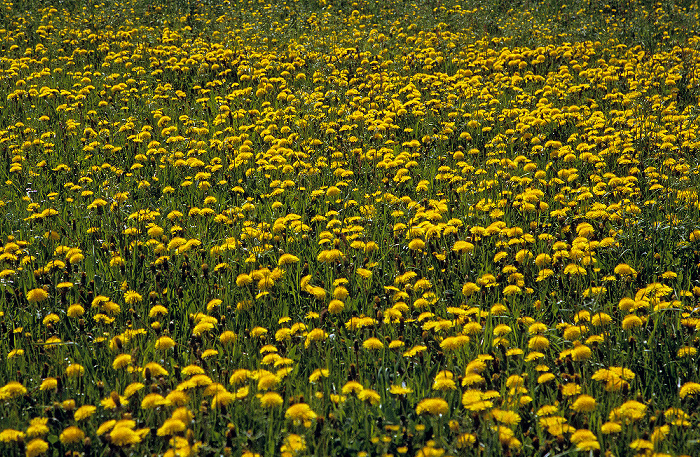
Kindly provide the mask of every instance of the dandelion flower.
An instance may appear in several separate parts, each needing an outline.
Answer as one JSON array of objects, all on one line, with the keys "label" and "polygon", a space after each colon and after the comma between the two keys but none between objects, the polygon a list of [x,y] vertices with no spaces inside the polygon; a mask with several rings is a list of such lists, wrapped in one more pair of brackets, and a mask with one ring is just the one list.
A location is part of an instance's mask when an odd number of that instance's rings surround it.
[{"label": "dandelion flower", "polygon": [[634,400],[631,400],[624,403],[620,406],[612,410],[609,415],[609,421],[621,421],[625,423],[629,423],[637,421],[643,418],[646,413],[647,406]]},{"label": "dandelion flower", "polygon": [[141,403],[141,409],[150,409],[158,407],[167,404],[165,398],[161,395],[157,393],[150,393],[144,397]]},{"label": "dandelion flower", "polygon": [[121,369],[126,367],[131,364],[132,360],[132,358],[130,354],[119,354],[114,360],[111,366],[115,369]]},{"label": "dandelion flower", "polygon": [[467,297],[475,293],[480,291],[480,287],[476,284],[472,282],[467,282],[469,283],[464,284],[462,288],[462,291],[463,295],[467,296]]},{"label": "dandelion flower", "polygon": [[574,411],[579,412],[591,412],[595,410],[596,406],[596,400],[592,396],[586,395],[580,395],[574,402],[571,407]]},{"label": "dandelion flower", "polygon": [[301,421],[306,422],[315,419],[317,416],[315,412],[311,408],[308,404],[304,403],[297,403],[297,404],[290,406],[285,413],[285,417],[292,420],[296,422]]},{"label": "dandelion flower", "polygon": [[341,300],[334,299],[329,303],[328,308],[328,312],[331,314],[337,314],[341,313],[344,309],[345,305],[344,304]]},{"label": "dandelion flower", "polygon": [[47,299],[49,295],[44,289],[36,288],[29,291],[26,296],[27,300],[31,303],[36,303],[41,302]]},{"label": "dandelion flower", "polygon": [[77,409],[74,413],[74,419],[77,421],[81,421],[86,419],[90,417],[95,413],[97,408],[91,405],[84,405]]},{"label": "dandelion flower", "polygon": [[473,244],[466,241],[456,241],[452,249],[455,253],[456,252],[463,254],[470,253],[474,250],[475,246]]},{"label": "dandelion flower", "polygon": [[[141,442],[141,435],[136,431],[126,426],[115,426],[113,430],[110,432],[109,437],[110,442],[115,445],[121,447],[127,447]],[[148,430],[146,428],[146,433]]]},{"label": "dandelion flower", "polygon": [[164,369],[161,365],[155,362],[149,362],[144,366],[143,373],[144,378],[147,378],[149,376],[159,377],[160,376],[168,376],[168,371]]},{"label": "dandelion flower", "polygon": [[298,257],[291,254],[286,253],[281,256],[280,257],[278,261],[278,266],[282,266],[294,263],[299,262],[300,259]]},{"label": "dandelion flower", "polygon": [[73,426],[69,426],[60,434],[59,438],[61,443],[65,445],[72,444],[80,442],[85,438],[85,434],[80,428]]},{"label": "dandelion flower", "polygon": [[269,409],[278,407],[282,405],[284,401],[282,397],[278,393],[274,392],[267,392],[260,397],[260,401],[263,408]]},{"label": "dandelion flower", "polygon": [[0,434],[0,442],[6,443],[17,442],[23,440],[25,436],[26,436],[24,432],[18,430],[10,429],[4,429]]},{"label": "dandelion flower", "polygon": [[358,399],[362,401],[366,401],[373,405],[378,405],[381,400],[379,393],[371,389],[363,389],[358,395]]},{"label": "dandelion flower", "polygon": [[285,438],[284,443],[280,449],[281,455],[286,456],[292,456],[300,454],[302,451],[306,450],[306,444],[303,436],[295,434],[290,434]]},{"label": "dandelion flower", "polygon": [[48,418],[44,417],[36,417],[30,420],[30,425],[27,430],[27,436],[32,437],[39,437],[48,434],[50,430],[48,426]]},{"label": "dandelion flower", "polygon": [[683,399],[688,396],[694,396],[700,393],[700,383],[691,382],[687,382],[681,386],[679,393],[680,398]]},{"label": "dandelion flower", "polygon": [[607,434],[618,433],[622,431],[622,427],[620,423],[616,422],[605,422],[601,427],[601,431],[603,434]]},{"label": "dandelion flower", "polygon": [[52,378],[47,378],[43,380],[40,386],[40,391],[52,390],[56,389],[58,385],[58,381],[56,378],[50,377]]},{"label": "dandelion flower", "polygon": [[636,270],[635,270],[627,264],[623,263],[622,264],[618,264],[614,269],[614,273],[619,275],[622,276],[636,276],[637,274]]},{"label": "dandelion flower", "polygon": [[449,407],[448,402],[441,398],[427,398],[420,401],[416,408],[416,413],[420,415],[421,414],[438,415],[446,415],[449,411]]},{"label": "dandelion flower", "polygon": [[532,350],[539,351],[545,350],[545,349],[549,348],[550,343],[546,337],[539,335],[531,337],[528,343],[528,348]]},{"label": "dandelion flower", "polygon": [[434,390],[446,391],[449,390],[456,390],[456,383],[454,380],[454,375],[452,372],[444,370],[439,372],[436,376],[432,388]]},{"label": "dandelion flower", "polygon": [[362,345],[363,345],[363,348],[370,350],[377,350],[381,349],[385,346],[384,345],[379,339],[375,337],[371,337],[364,341]]},{"label": "dandelion flower", "polygon": [[512,426],[517,424],[520,422],[521,418],[518,413],[514,411],[506,410],[494,409],[491,413],[492,417],[498,422],[507,426]]},{"label": "dandelion flower", "polygon": [[409,242],[408,247],[410,250],[415,251],[419,251],[424,249],[425,247],[425,243],[422,239],[416,238]]},{"label": "dandelion flower", "polygon": [[358,394],[365,388],[359,382],[355,381],[349,381],[342,387],[341,391],[343,394],[347,394],[352,393]]},{"label": "dandelion flower", "polygon": [[37,457],[47,452],[49,447],[48,443],[44,439],[38,438],[29,442],[26,447],[26,457]]},{"label": "dandelion flower", "polygon": [[82,316],[85,312],[84,307],[78,304],[72,304],[68,309],[67,313],[68,317],[75,318]]},{"label": "dandelion flower", "polygon": [[564,384],[563,383],[561,391],[563,396],[570,397],[576,395],[578,395],[581,391],[581,386],[573,382],[568,383]]},{"label": "dandelion flower", "polygon": [[13,381],[0,388],[0,395],[4,398],[13,398],[21,396],[26,394],[27,390],[22,384],[18,382]]},{"label": "dandelion flower", "polygon": [[403,386],[392,385],[389,390],[390,394],[395,395],[407,395],[413,392],[413,389]]},{"label": "dandelion flower", "polygon": [[140,303],[142,300],[142,296],[136,292],[132,290],[128,290],[130,291],[125,292],[125,302],[130,305],[137,304],[135,303]]},{"label": "dandelion flower", "polygon": [[304,344],[305,348],[308,348],[312,342],[318,341],[322,341],[328,338],[328,333],[319,328],[315,328],[308,333]]},{"label": "dandelion flower", "polygon": [[179,419],[171,418],[166,420],[163,424],[157,431],[157,436],[169,436],[185,431],[187,427],[185,423]]},{"label": "dandelion flower", "polygon": [[642,327],[643,323],[641,318],[633,314],[629,314],[623,319],[622,324],[622,328],[625,330],[633,330],[631,329]]},{"label": "dandelion flower", "polygon": [[222,332],[220,336],[219,335],[219,340],[222,344],[227,345],[232,343],[236,341],[237,340],[237,336],[235,332],[228,330],[223,332]]},{"label": "dandelion flower", "polygon": [[155,349],[162,351],[164,351],[173,348],[176,344],[176,342],[171,338],[167,336],[162,336],[156,341],[155,345]]}]

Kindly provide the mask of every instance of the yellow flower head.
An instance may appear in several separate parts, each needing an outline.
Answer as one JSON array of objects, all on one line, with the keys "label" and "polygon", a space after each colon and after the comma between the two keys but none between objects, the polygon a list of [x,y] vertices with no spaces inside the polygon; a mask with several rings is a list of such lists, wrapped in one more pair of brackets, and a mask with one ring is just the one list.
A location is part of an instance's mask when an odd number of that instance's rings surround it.
[{"label": "yellow flower head", "polygon": [[47,299],[49,295],[44,289],[36,288],[29,291],[26,296],[27,300],[31,303],[36,303],[41,302]]},{"label": "yellow flower head", "polygon": [[449,407],[448,402],[441,398],[427,398],[420,401],[416,408],[416,413],[420,415],[421,414],[438,415],[446,415],[449,411]]}]

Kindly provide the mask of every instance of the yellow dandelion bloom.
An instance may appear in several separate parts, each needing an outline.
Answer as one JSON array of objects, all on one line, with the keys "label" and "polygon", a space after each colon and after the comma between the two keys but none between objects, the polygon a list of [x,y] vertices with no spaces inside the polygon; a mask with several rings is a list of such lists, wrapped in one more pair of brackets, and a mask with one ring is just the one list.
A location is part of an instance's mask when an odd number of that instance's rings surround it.
[{"label": "yellow dandelion bloom", "polygon": [[631,330],[635,328],[643,327],[643,322],[641,318],[635,315],[631,314],[625,317],[622,322],[622,328],[625,330]]},{"label": "yellow dandelion bloom", "polygon": [[392,385],[389,390],[390,394],[395,395],[407,395],[413,392],[413,389],[403,386]]},{"label": "yellow dandelion bloom", "polygon": [[470,253],[474,250],[475,246],[471,243],[466,241],[457,241],[453,246],[452,250],[459,253],[463,254]]},{"label": "yellow dandelion bloom", "polygon": [[40,386],[40,391],[52,390],[56,389],[58,385],[58,381],[57,379],[52,377],[53,378],[47,378],[43,380]]},{"label": "yellow dandelion bloom", "polygon": [[37,457],[47,452],[50,445],[42,439],[38,438],[29,442],[26,446],[26,457]]},{"label": "yellow dandelion bloom", "polygon": [[455,390],[457,388],[453,373],[449,371],[444,370],[437,373],[432,388],[434,390],[442,390],[440,391]]},{"label": "yellow dandelion bloom", "polygon": [[636,276],[637,274],[636,270],[635,270],[627,264],[623,263],[622,264],[618,264],[614,269],[614,273],[619,275],[622,276]]},{"label": "yellow dandelion bloom", "polygon": [[[125,426],[115,426],[109,435],[109,439],[111,443],[117,446],[122,447],[127,447],[139,443],[142,439],[142,435],[137,432],[129,427]],[[144,433],[145,435],[149,430],[145,428]]]},{"label": "yellow dandelion bloom", "polygon": [[164,369],[161,365],[155,362],[149,362],[144,366],[143,373],[144,378],[148,378],[150,376],[158,377],[161,376],[168,376],[168,371]]},{"label": "yellow dandelion bloom", "polygon": [[585,268],[584,268],[579,265],[572,263],[571,263],[566,266],[564,270],[564,274],[572,276],[583,276],[587,275]]},{"label": "yellow dandelion bloom", "polygon": [[379,339],[375,337],[371,337],[364,341],[362,345],[363,345],[363,348],[370,350],[376,350],[383,349],[384,345]]},{"label": "yellow dandelion bloom", "polygon": [[304,345],[307,349],[311,344],[313,342],[322,341],[328,338],[328,333],[319,328],[315,328],[308,333],[305,341]]},{"label": "yellow dandelion bloom", "polygon": [[26,436],[24,432],[18,430],[10,429],[4,429],[0,434],[0,442],[6,443],[17,442],[23,440],[25,436]]},{"label": "yellow dandelion bloom", "polygon": [[616,422],[607,422],[601,425],[601,431],[603,434],[607,434],[618,433],[622,431],[622,427],[620,423]]},{"label": "yellow dandelion bloom", "polygon": [[422,239],[418,238],[415,238],[409,242],[408,247],[410,250],[415,251],[423,250],[425,247],[425,243]]},{"label": "yellow dandelion bloom", "polygon": [[646,413],[647,406],[634,400],[631,400],[624,403],[620,406],[612,410],[609,415],[609,420],[614,422],[621,421],[625,423],[629,423],[637,421],[643,418]]},{"label": "yellow dandelion bloom", "polygon": [[179,419],[171,418],[167,419],[157,431],[157,436],[171,436],[177,433],[183,432],[187,429],[185,422]]},{"label": "yellow dandelion bloom", "polygon": [[679,348],[677,352],[677,357],[679,358],[692,357],[696,355],[698,350],[694,347],[690,346],[684,346],[680,348]]},{"label": "yellow dandelion bloom", "polygon": [[576,342],[573,349],[571,351],[571,356],[573,361],[582,361],[590,359],[592,353],[591,349],[587,346]]},{"label": "yellow dandelion bloom", "polygon": [[700,394],[700,383],[692,382],[686,382],[680,388],[679,395],[682,400],[688,396],[695,396]]},{"label": "yellow dandelion bloom", "polygon": [[285,439],[283,444],[280,449],[282,456],[292,456],[300,454],[302,451],[306,450],[306,444],[303,436],[295,434],[289,434]]},{"label": "yellow dandelion bloom", "polygon": [[356,274],[364,279],[369,279],[372,275],[372,271],[367,269],[361,268],[359,268],[355,270]]},{"label": "yellow dandelion bloom", "polygon": [[82,316],[85,312],[84,307],[78,304],[72,304],[68,309],[67,313],[68,317],[75,318]]},{"label": "yellow dandelion bloom", "polygon": [[126,303],[130,305],[134,304],[139,303],[143,300],[142,296],[138,293],[132,290],[128,290],[130,291],[125,292],[124,297]]},{"label": "yellow dandelion bloom", "polygon": [[279,394],[275,392],[267,392],[260,397],[260,401],[263,408],[269,409],[274,408],[281,406],[284,402],[283,398]]},{"label": "yellow dandelion bloom", "polygon": [[562,385],[561,391],[563,396],[569,397],[574,396],[580,394],[581,390],[581,386],[575,383],[571,382],[572,383],[567,383]]},{"label": "yellow dandelion bloom", "polygon": [[74,426],[69,426],[60,434],[59,439],[62,444],[67,445],[82,442],[85,437],[85,433],[79,428]]},{"label": "yellow dandelion bloom", "polygon": [[118,422],[115,420],[110,420],[101,424],[96,431],[96,435],[100,436],[106,433],[111,430],[115,425]]},{"label": "yellow dandelion bloom", "polygon": [[41,302],[47,299],[49,295],[44,289],[36,288],[29,291],[26,296],[27,300],[31,303],[36,303]]},{"label": "yellow dandelion bloom", "polygon": [[115,369],[120,369],[125,368],[131,364],[132,360],[132,358],[130,354],[119,354],[114,360],[111,366]]},{"label": "yellow dandelion bloom", "polygon": [[344,304],[341,300],[334,299],[329,303],[328,308],[328,312],[331,314],[337,314],[341,313],[344,309],[345,305]]},{"label": "yellow dandelion bloom", "polygon": [[358,399],[362,401],[366,401],[373,405],[377,405],[381,402],[381,397],[378,392],[371,389],[363,389],[358,395]]},{"label": "yellow dandelion bloom", "polygon": [[48,426],[48,418],[44,417],[36,417],[30,420],[30,424],[27,430],[27,437],[39,437],[48,434],[50,430]]},{"label": "yellow dandelion bloom", "polygon": [[416,413],[420,415],[421,414],[438,415],[446,415],[449,411],[449,404],[444,399],[440,398],[427,398],[420,401],[416,408]]},{"label": "yellow dandelion bloom", "polygon": [[580,395],[573,403],[570,408],[577,412],[591,412],[595,410],[596,406],[596,400],[592,396],[586,395]]},{"label": "yellow dandelion bloom", "polygon": [[478,390],[472,389],[468,389],[463,393],[462,398],[462,403],[465,409],[472,411],[482,411],[493,407],[493,403],[488,397],[485,393]]},{"label": "yellow dandelion bloom", "polygon": [[464,284],[462,288],[462,291],[463,295],[467,296],[467,297],[481,290],[479,286],[476,284],[472,282],[467,282],[469,283]]},{"label": "yellow dandelion bloom", "polygon": [[530,350],[541,351],[547,349],[550,345],[549,341],[546,337],[539,335],[531,337],[528,343],[528,347]]},{"label": "yellow dandelion bloom", "polygon": [[298,257],[291,254],[286,253],[281,256],[280,257],[278,261],[278,265],[281,266],[292,264],[300,261]]},{"label": "yellow dandelion bloom", "polygon": [[97,408],[91,405],[84,405],[77,409],[74,413],[74,419],[77,421],[81,421],[89,418],[96,412]]},{"label": "yellow dandelion bloom", "polygon": [[155,349],[163,351],[173,348],[176,344],[176,342],[171,338],[167,336],[162,336],[156,341],[155,345]]},{"label": "yellow dandelion bloom", "polygon": [[285,413],[285,417],[292,420],[296,422],[301,421],[306,422],[315,419],[317,416],[315,412],[311,408],[308,404],[304,403],[297,403],[297,404],[290,406]]},{"label": "yellow dandelion bloom", "polygon": [[141,403],[141,409],[152,409],[161,406],[165,405],[168,403],[163,396],[157,393],[150,393],[144,397]]},{"label": "yellow dandelion bloom", "polygon": [[365,388],[359,382],[355,381],[349,381],[342,387],[341,391],[343,394],[347,394],[352,393],[358,394]]},{"label": "yellow dandelion bloom", "polygon": [[3,398],[13,398],[22,396],[26,394],[27,390],[22,384],[18,382],[13,381],[0,388],[0,395]]}]

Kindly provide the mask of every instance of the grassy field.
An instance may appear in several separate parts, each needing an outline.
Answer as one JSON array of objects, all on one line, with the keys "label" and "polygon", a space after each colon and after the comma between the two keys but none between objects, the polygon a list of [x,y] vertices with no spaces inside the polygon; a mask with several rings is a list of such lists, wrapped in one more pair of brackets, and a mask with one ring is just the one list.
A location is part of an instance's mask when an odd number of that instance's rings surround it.
[{"label": "grassy field", "polygon": [[0,453],[4,456],[365,456],[532,455],[678,456],[700,454],[700,199],[700,11],[693,1],[425,1],[142,1],[20,1],[0,4],[0,358]]}]

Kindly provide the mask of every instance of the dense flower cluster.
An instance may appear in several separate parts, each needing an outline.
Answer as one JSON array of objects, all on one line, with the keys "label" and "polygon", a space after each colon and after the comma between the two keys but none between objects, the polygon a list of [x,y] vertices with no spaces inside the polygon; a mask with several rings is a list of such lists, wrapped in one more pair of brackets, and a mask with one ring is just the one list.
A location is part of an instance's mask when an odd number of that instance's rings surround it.
[{"label": "dense flower cluster", "polygon": [[129,2],[112,3],[56,2],[55,7],[4,3],[0,69],[1,232],[0,271],[0,454],[5,455],[419,455],[563,455],[572,452],[659,456],[697,453],[700,395],[697,348],[700,344],[700,161],[700,38],[687,32],[699,23],[697,8],[646,2],[589,2],[581,9],[551,1],[529,2],[520,10],[504,10],[494,2],[255,2]]}]

